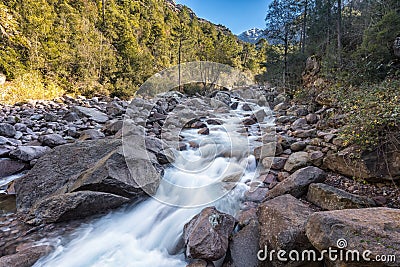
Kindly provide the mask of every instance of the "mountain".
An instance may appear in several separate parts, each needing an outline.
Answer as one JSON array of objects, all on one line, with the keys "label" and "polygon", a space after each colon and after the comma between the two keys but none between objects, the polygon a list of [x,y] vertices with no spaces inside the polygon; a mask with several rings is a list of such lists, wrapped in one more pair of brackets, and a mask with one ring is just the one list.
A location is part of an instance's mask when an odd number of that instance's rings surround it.
[{"label": "mountain", "polygon": [[244,32],[239,35],[238,36],[239,39],[245,42],[256,44],[260,39],[265,38],[266,38],[265,33],[265,31],[257,28],[253,28]]}]

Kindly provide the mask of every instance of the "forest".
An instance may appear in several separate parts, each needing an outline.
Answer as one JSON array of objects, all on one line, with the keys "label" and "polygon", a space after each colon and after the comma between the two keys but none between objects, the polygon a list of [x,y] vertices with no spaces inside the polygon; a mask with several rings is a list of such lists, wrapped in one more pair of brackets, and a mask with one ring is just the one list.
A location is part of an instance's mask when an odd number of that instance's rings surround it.
[{"label": "forest", "polygon": [[[34,98],[36,94],[45,94],[45,98],[51,98],[63,92],[87,95],[105,95],[124,97],[132,96],[141,84],[152,75],[166,68],[183,62],[198,61],[212,61],[225,64],[255,73],[261,73],[265,56],[265,48],[241,42],[226,28],[198,18],[189,8],[164,0],[123,1],[119,0],[29,0],[25,1],[8,0],[0,2],[0,72],[4,73],[9,83],[2,100],[11,102],[23,98]],[[15,95],[30,91],[22,98]]]},{"label": "forest", "polygon": [[[393,142],[397,143],[400,126],[400,104],[399,100],[400,84],[399,80],[400,68],[400,2],[396,0],[379,1],[372,0],[272,0],[266,16],[266,35],[272,44],[267,49],[266,71],[264,79],[281,88],[291,97],[301,102],[335,105],[337,113],[341,113],[341,119],[335,122],[342,126],[343,137],[346,143],[357,143],[365,147],[374,148]],[[332,114],[333,118],[339,114]]]}]

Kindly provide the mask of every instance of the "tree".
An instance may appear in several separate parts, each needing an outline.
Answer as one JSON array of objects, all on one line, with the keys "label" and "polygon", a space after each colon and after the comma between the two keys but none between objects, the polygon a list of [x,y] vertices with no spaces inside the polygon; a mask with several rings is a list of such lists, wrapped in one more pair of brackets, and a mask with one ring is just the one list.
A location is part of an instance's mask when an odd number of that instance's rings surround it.
[{"label": "tree", "polygon": [[288,54],[290,46],[294,44],[297,40],[297,34],[294,26],[294,22],[297,18],[299,14],[299,6],[297,1],[291,0],[273,0],[271,4],[269,5],[269,9],[266,17],[267,35],[269,39],[277,41],[278,44],[283,44],[284,50],[284,65],[283,80],[283,84],[286,84],[288,73]]}]

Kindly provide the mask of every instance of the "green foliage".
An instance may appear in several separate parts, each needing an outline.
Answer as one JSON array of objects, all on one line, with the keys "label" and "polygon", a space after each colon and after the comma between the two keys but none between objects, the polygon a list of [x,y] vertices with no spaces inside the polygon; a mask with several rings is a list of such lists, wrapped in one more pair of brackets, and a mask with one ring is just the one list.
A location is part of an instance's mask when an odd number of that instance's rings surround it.
[{"label": "green foliage", "polygon": [[180,54],[182,62],[205,60],[228,64],[232,66],[252,70],[256,75],[261,69],[260,63],[266,59],[254,45],[248,45],[238,41],[236,37],[224,28],[199,19],[192,15],[191,11],[185,7],[178,11],[162,0],[121,1],[117,0],[56,0],[0,0],[0,72],[6,74],[8,80],[17,84],[17,79],[28,73],[38,73],[40,81],[52,83],[68,92],[91,95],[108,93],[113,96],[130,97],[148,77],[161,70],[177,64]]},{"label": "green foliage", "polygon": [[388,79],[379,84],[367,84],[357,87],[350,86],[346,87],[338,85],[330,92],[332,96],[336,97],[338,101],[338,105],[342,110],[347,115],[345,119],[346,126],[342,129],[342,138],[347,143],[355,143],[360,145],[364,148],[374,148],[398,136],[400,129],[400,98],[399,94],[400,82],[399,80]]}]

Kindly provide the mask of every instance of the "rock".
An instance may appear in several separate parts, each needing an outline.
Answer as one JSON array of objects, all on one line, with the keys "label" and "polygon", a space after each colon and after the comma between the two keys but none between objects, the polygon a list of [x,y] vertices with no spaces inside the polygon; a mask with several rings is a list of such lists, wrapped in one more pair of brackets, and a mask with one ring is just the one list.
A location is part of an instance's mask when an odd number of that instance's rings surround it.
[{"label": "rock", "polygon": [[258,259],[257,254],[259,250],[259,223],[255,220],[251,220],[251,222],[238,232],[234,234],[229,245],[230,252],[233,264],[236,267],[258,267]]},{"label": "rock", "polygon": [[400,58],[400,37],[397,37],[394,42],[393,44],[393,48],[394,54],[396,57]]},{"label": "rock", "polygon": [[284,167],[287,160],[287,158],[281,157],[265,157],[262,161],[263,166],[268,169],[270,168],[274,170],[280,170]]},{"label": "rock", "polygon": [[[45,213],[45,208],[57,207],[57,200],[62,205],[68,206],[68,200],[77,209],[81,209],[78,203],[87,199],[96,204],[95,198],[99,197],[99,203],[104,209],[108,204],[100,202],[106,199],[110,199],[110,208],[115,208],[119,204],[126,202],[126,198],[134,200],[156,192],[160,179],[160,174],[155,170],[153,165],[156,161],[155,156],[144,150],[144,137],[132,135],[132,146],[123,151],[122,146],[122,141],[117,139],[109,140],[101,140],[78,142],[57,147],[39,160],[28,174],[15,182],[15,188],[17,196],[17,205],[18,211],[27,222],[34,223],[40,223]],[[58,209],[52,210],[52,219],[63,218],[68,215],[54,214],[58,211],[76,215],[74,210],[67,211],[67,206],[64,210]],[[69,194],[80,191],[95,191],[82,195]],[[40,213],[36,213],[36,209],[40,207]],[[136,166],[129,170],[128,166]],[[96,193],[107,193],[105,195]],[[94,209],[98,212],[100,209]],[[143,147],[139,147],[141,143]]]},{"label": "rock", "polygon": [[49,112],[51,113],[45,113],[44,116],[44,120],[48,121],[49,122],[57,122],[59,120],[58,116],[53,113]]},{"label": "rock", "polygon": [[243,103],[242,110],[245,111],[252,111],[252,109],[249,104],[245,103],[244,105]]},{"label": "rock", "polygon": [[354,177],[364,179],[373,182],[378,182],[382,180],[387,180],[391,181],[400,179],[400,147],[395,146],[377,151],[367,152],[362,153],[358,151],[357,147],[353,146],[345,149],[337,153],[332,153],[327,155],[324,160],[323,165],[325,168],[349,177]]},{"label": "rock", "polygon": [[4,157],[9,155],[10,152],[14,149],[15,149],[15,147],[6,145],[0,145],[0,157]]},{"label": "rock", "polygon": [[27,125],[26,125],[22,123],[16,123],[14,126],[16,131],[25,132],[27,131]]},{"label": "rock", "polygon": [[115,102],[110,102],[112,103],[108,103],[106,109],[107,114],[111,116],[119,116],[125,113],[125,109],[122,106]]},{"label": "rock", "polygon": [[210,133],[210,132],[209,128],[206,127],[201,129],[198,131],[198,134],[203,135],[209,135]]},{"label": "rock", "polygon": [[23,170],[27,167],[27,164],[17,161],[9,159],[0,159],[0,178],[3,178],[17,173],[22,171]]},{"label": "rock", "polygon": [[128,198],[108,193],[87,191],[80,191],[78,192],[55,195],[38,202],[33,206],[26,222],[29,224],[38,225],[44,223],[52,223],[78,219],[97,214],[104,213],[112,209],[114,209],[130,201]]},{"label": "rock", "polygon": [[319,167],[323,164],[324,154],[324,153],[318,150],[317,150],[309,153],[309,158],[313,165]]},{"label": "rock", "polygon": [[[260,225],[260,241],[259,245],[261,250],[270,252],[273,250],[277,251],[282,250],[289,252],[292,250],[296,250],[300,253],[304,250],[312,249],[312,245],[306,235],[306,225],[308,217],[314,212],[309,207],[291,195],[282,195],[266,202],[261,205],[258,210],[258,217]],[[278,261],[275,254],[272,262],[272,266],[301,266],[305,262],[282,262]],[[269,258],[269,255],[260,254],[261,257],[266,256],[266,262]]]},{"label": "rock", "polygon": [[77,114],[83,116],[87,117],[96,122],[100,123],[104,123],[109,120],[108,116],[104,113],[94,108],[90,108],[79,106],[75,106],[74,109]]},{"label": "rock", "polygon": [[324,182],[326,177],[326,173],[322,170],[316,167],[307,167],[297,171],[287,178],[281,182],[268,192],[265,199],[270,199],[286,194],[290,194],[295,197],[300,197],[307,193],[308,187],[311,183],[319,183]]},{"label": "rock", "polygon": [[105,135],[101,132],[98,130],[92,129],[89,129],[82,131],[79,137],[79,140],[83,141],[86,140],[95,140],[105,138]]},{"label": "rock", "polygon": [[303,118],[300,118],[298,119],[292,123],[291,128],[293,130],[295,130],[302,129],[308,125],[307,120]]},{"label": "rock", "polygon": [[18,148],[10,152],[9,155],[14,158],[27,162],[32,160],[37,159],[43,156],[51,150],[49,147],[37,146],[19,146]]},{"label": "rock", "polygon": [[[379,263],[377,266],[399,266],[400,256],[398,253],[400,250],[400,232],[397,230],[400,229],[400,210],[396,209],[382,208],[370,208],[366,209],[350,209],[320,212],[315,213],[309,217],[306,227],[306,233],[313,246],[320,251],[332,248],[334,249],[339,247],[345,252],[357,250],[360,254],[360,258],[362,261],[362,253],[367,250],[371,252],[368,256],[372,261],[378,255],[396,255],[396,262],[391,264]],[[355,262],[350,266],[375,266],[365,262],[361,261]]]},{"label": "rock", "polygon": [[15,133],[16,135],[16,130],[13,125],[6,123],[0,123],[0,134],[1,136],[10,137],[14,137]]},{"label": "rock", "polygon": [[[0,215],[10,213],[15,213],[16,211],[16,196],[11,194],[0,194]],[[0,261],[1,263],[1,259]]]},{"label": "rock", "polygon": [[308,138],[316,136],[316,129],[311,129],[309,130],[297,130],[292,133],[293,135],[294,136],[300,138]]},{"label": "rock", "polygon": [[234,228],[235,224],[235,220],[232,216],[220,212],[214,207],[209,207],[204,209],[197,215],[190,220],[184,227],[183,233],[186,249],[186,256],[195,259],[203,259],[213,261],[221,259],[226,253],[228,249],[228,239]]},{"label": "rock", "polygon": [[204,260],[195,260],[191,262],[185,267],[215,267],[213,263],[212,262],[208,262]]},{"label": "rock", "polygon": [[247,117],[249,118],[246,118],[242,121],[243,125],[248,126],[253,125],[257,123],[256,119],[252,117]]},{"label": "rock", "polygon": [[290,155],[284,166],[284,170],[290,172],[292,172],[304,167],[305,167],[310,164],[309,160],[309,156],[307,152],[297,152]]},{"label": "rock", "polygon": [[114,135],[123,128],[123,126],[124,122],[121,120],[111,120],[113,121],[108,121],[104,127],[102,129],[103,132],[109,135]]},{"label": "rock", "polygon": [[261,202],[264,200],[269,189],[268,188],[260,187],[255,187],[257,188],[252,188],[245,192],[244,195],[245,201],[249,201],[259,203],[257,202]]},{"label": "rock", "polygon": [[352,194],[340,189],[324,184],[319,183],[315,183],[310,185],[307,195],[307,200],[312,203],[326,210],[331,210],[354,209],[361,208],[374,207],[375,203],[372,199]]},{"label": "rock", "polygon": [[157,138],[151,137],[146,137],[145,140],[146,149],[154,154],[160,164],[164,164],[173,163],[175,160],[175,155],[172,149],[162,140]]},{"label": "rock", "polygon": [[290,149],[295,152],[301,151],[305,149],[307,145],[308,144],[304,141],[297,141],[299,142],[294,142],[296,143],[291,144]]},{"label": "rock", "polygon": [[66,120],[68,122],[74,122],[80,119],[80,118],[77,113],[73,112],[68,112],[63,118],[63,120]]},{"label": "rock", "polygon": [[65,144],[68,142],[60,135],[58,134],[50,134],[48,135],[40,136],[39,141],[41,141],[43,145],[51,147],[53,147]]},{"label": "rock", "polygon": [[318,116],[316,114],[312,113],[310,115],[309,113],[306,117],[306,119],[309,124],[313,124],[317,123],[318,119]]},{"label": "rock", "polygon": [[[276,154],[277,149],[277,145],[276,142],[271,142],[273,143],[268,143],[262,146],[258,147],[254,149],[254,154],[255,158],[262,161],[264,158],[269,157],[274,157]],[[280,150],[282,150],[282,147],[280,147]]]},{"label": "rock", "polygon": [[48,254],[52,251],[52,247],[45,245],[42,245],[38,246],[33,246],[18,252],[18,253],[11,255],[4,256],[0,258],[0,266],[5,267],[30,267],[36,263],[39,259]]}]

